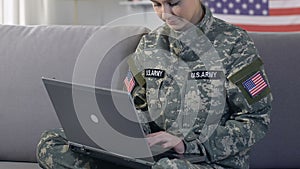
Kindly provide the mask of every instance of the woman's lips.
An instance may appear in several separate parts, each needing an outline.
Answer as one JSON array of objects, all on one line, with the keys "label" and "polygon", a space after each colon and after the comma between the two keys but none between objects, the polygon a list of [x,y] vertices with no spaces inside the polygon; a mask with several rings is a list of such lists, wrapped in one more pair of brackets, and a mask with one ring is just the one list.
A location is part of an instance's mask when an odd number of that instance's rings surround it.
[{"label": "woman's lips", "polygon": [[175,19],[167,19],[166,22],[168,25],[175,25],[179,24],[179,20],[174,18]]},{"label": "woman's lips", "polygon": [[167,24],[170,25],[175,25],[177,24],[173,21],[168,21]]}]

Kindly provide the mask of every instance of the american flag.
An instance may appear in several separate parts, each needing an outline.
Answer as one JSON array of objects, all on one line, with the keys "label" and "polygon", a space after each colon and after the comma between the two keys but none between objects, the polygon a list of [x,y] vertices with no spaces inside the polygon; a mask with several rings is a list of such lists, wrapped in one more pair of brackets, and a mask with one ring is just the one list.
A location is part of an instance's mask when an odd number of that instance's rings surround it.
[{"label": "american flag", "polygon": [[131,72],[129,70],[127,74],[127,75],[124,80],[124,83],[128,92],[131,92],[133,89],[135,85],[135,81],[133,76]]},{"label": "american flag", "polygon": [[252,96],[250,97],[254,97],[264,90],[264,89],[269,86],[268,85],[264,79],[261,73],[262,72],[258,72],[256,73],[251,77],[242,83],[247,92]]},{"label": "american flag", "polygon": [[300,32],[300,0],[204,0],[204,4],[213,12],[216,17],[241,27],[248,31],[269,32]]}]

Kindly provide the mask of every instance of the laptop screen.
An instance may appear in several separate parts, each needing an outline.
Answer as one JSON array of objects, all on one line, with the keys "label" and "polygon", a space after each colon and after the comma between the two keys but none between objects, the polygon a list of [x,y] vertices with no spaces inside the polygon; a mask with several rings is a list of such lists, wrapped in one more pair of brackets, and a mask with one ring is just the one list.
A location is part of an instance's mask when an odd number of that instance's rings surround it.
[{"label": "laptop screen", "polygon": [[61,124],[69,141],[104,150],[118,154],[135,158],[139,158],[152,157],[152,154],[144,136],[141,125],[138,120],[135,109],[127,92],[81,85],[50,79],[43,78],[43,81]]}]

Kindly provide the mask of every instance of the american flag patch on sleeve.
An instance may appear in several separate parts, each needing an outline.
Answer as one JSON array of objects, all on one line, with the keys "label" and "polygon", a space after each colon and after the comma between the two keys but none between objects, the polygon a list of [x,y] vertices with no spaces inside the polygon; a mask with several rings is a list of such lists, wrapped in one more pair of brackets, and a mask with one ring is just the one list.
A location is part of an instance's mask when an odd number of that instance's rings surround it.
[{"label": "american flag patch on sleeve", "polygon": [[131,92],[135,86],[135,80],[131,72],[129,70],[125,79],[124,78],[124,83],[128,92],[131,93]]},{"label": "american flag patch on sleeve", "polygon": [[245,89],[250,95],[252,98],[256,96],[261,93],[264,89],[268,87],[268,85],[264,78],[263,77],[262,73],[259,71],[249,78],[245,80],[242,84]]}]

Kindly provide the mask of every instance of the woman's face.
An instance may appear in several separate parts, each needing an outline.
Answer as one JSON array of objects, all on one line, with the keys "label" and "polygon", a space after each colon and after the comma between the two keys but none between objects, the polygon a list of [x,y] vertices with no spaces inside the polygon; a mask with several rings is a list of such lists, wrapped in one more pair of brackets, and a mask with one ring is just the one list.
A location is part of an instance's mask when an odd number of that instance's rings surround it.
[{"label": "woman's face", "polygon": [[189,24],[197,24],[201,19],[203,10],[202,12],[201,4],[200,0],[150,0],[152,1],[154,10],[159,17],[169,26],[173,29],[176,30],[182,30],[186,26]]}]

